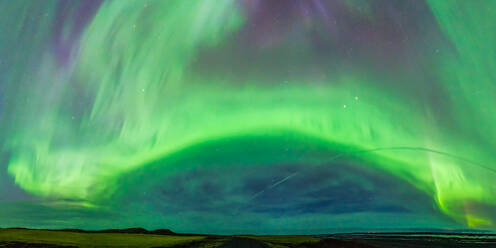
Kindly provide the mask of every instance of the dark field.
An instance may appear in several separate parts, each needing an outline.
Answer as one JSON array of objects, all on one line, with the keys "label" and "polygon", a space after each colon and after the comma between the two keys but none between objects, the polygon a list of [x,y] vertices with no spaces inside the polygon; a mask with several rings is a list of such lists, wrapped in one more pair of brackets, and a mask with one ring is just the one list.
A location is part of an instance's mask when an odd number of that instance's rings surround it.
[{"label": "dark field", "polygon": [[20,229],[0,229],[0,247],[121,247],[201,247],[205,248],[212,247],[228,248],[232,247],[245,248],[297,248],[330,247],[351,248],[396,247],[400,248],[433,247],[496,247],[496,235],[488,234],[462,234],[416,233],[389,233],[359,234],[339,234],[315,236],[254,236],[250,235],[226,236],[177,234],[165,229],[153,231],[136,228],[132,229],[99,231],[65,230],[42,230]]}]

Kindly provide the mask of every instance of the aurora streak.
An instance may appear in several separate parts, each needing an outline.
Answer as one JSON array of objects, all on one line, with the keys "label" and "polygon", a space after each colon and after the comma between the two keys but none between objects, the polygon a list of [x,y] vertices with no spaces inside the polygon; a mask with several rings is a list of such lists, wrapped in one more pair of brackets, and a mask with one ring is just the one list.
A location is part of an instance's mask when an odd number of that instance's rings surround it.
[{"label": "aurora streak", "polygon": [[249,232],[304,232],[297,226],[306,226],[318,230],[346,228],[467,228],[496,230],[496,75],[496,4],[488,1],[373,1],[219,0],[116,0],[62,1],[0,0],[0,207],[0,226],[104,228],[122,226],[164,227],[179,231],[226,233]]}]

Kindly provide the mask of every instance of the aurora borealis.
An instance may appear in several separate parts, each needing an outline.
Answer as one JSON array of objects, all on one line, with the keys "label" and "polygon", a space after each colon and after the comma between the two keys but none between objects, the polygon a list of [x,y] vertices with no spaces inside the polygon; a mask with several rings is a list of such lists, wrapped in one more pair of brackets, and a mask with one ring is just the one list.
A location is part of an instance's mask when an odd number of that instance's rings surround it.
[{"label": "aurora borealis", "polygon": [[180,232],[229,233],[319,233],[327,231],[426,228],[466,228],[496,230],[496,107],[496,4],[488,1],[352,0],[68,0],[0,0],[0,227],[77,228],[95,229],[140,226],[147,228],[168,228]]}]

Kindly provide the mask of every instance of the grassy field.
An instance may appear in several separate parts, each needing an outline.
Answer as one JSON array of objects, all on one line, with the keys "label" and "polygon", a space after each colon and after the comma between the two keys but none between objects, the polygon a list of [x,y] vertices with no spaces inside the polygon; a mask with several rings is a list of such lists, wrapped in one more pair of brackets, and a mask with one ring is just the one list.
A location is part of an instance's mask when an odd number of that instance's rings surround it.
[{"label": "grassy field", "polygon": [[93,247],[168,247],[181,244],[185,244],[204,240],[206,236],[177,236],[161,235],[139,234],[105,233],[86,233],[68,232],[56,231],[34,230],[12,229],[0,229],[0,243],[5,242],[19,242],[37,244],[52,244],[64,246]]},{"label": "grassy field", "polygon": [[496,235],[488,234],[476,235],[433,233],[426,236],[410,233],[383,234],[379,233],[345,234],[333,235],[329,238],[320,238],[309,236],[290,235],[286,236],[268,235],[262,236],[242,235],[228,236],[206,235],[176,235],[169,231],[164,235],[158,235],[156,230],[152,232],[142,229],[107,230],[103,232],[85,232],[80,230],[64,231],[34,230],[28,229],[0,229],[0,247],[39,247],[62,248],[59,246],[82,247],[162,247],[185,248],[213,248],[222,245],[222,247],[261,247],[282,248],[312,248],[331,247],[354,248],[401,247],[464,247],[468,248],[483,247],[496,247]]},{"label": "grassy field", "polygon": [[0,229],[0,248],[7,243],[17,242],[33,244],[40,244],[64,246],[91,247],[188,247],[200,247],[205,248],[216,247],[226,241],[233,237],[237,237],[253,239],[261,241],[273,248],[279,248],[296,247],[301,244],[317,243],[320,239],[308,236],[256,236],[248,235],[226,236],[200,236],[164,235],[146,234],[124,233],[89,233],[65,231],[34,230],[28,229]]}]

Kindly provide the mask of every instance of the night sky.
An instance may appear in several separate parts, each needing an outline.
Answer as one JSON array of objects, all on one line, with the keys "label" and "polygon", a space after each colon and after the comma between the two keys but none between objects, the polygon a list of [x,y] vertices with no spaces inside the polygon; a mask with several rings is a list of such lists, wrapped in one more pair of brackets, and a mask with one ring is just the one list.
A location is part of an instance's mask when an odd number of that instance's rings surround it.
[{"label": "night sky", "polygon": [[319,233],[344,231],[453,229],[496,230],[496,2],[479,0],[134,0],[0,0],[0,227],[63,228],[103,229],[140,226],[148,229],[167,228],[180,232],[223,233]]}]

